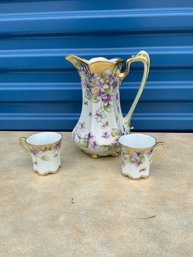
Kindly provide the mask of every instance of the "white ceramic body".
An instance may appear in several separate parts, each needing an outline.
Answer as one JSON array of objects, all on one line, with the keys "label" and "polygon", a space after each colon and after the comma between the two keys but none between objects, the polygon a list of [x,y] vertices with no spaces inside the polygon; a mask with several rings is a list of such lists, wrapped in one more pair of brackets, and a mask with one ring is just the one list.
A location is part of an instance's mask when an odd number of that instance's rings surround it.
[{"label": "white ceramic body", "polygon": [[[61,165],[60,152],[60,150],[56,151],[52,151],[48,150],[40,154],[36,155],[32,154],[30,154],[33,162],[33,170],[40,175],[45,175],[53,173],[56,173],[59,169]],[[46,155],[46,159],[45,157]]]},{"label": "white ceramic body", "polygon": [[[150,165],[152,161],[151,154],[147,153],[134,152],[137,156],[137,159],[141,159],[141,162],[140,160],[136,162],[131,162],[131,160],[136,158],[136,157],[133,157],[133,153],[125,154],[127,153],[122,150],[121,149],[122,161],[122,173],[133,179],[146,178],[149,176],[150,172]],[[141,155],[139,158],[138,156],[141,154]]]},{"label": "white ceramic body", "polygon": [[90,60],[90,64],[94,64],[98,62],[102,62],[101,67],[105,66],[100,73],[92,73],[87,66],[83,66],[81,62],[77,67],[82,83],[82,109],[80,117],[72,133],[75,144],[87,153],[101,156],[110,155],[119,151],[120,147],[119,146],[118,140],[121,134],[129,133],[130,129],[128,125],[125,122],[121,111],[119,90],[120,84],[120,80],[117,74],[119,74],[122,63],[116,65],[117,58],[109,61],[114,66],[114,70],[108,69],[106,62],[109,60],[102,58],[95,58]]},{"label": "white ceramic body", "polygon": [[[109,59],[111,60],[101,57],[93,58],[89,60],[84,59],[74,55],[70,55],[66,57],[76,68],[78,70],[82,84],[82,108],[80,117],[78,122],[73,130],[72,135],[76,145],[93,157],[111,155],[115,157],[120,150],[120,148],[118,140],[121,135],[130,133],[130,121],[134,110],[143,90],[148,74],[150,61],[149,56],[145,51],[141,51],[137,55],[132,57],[126,61],[126,68],[124,72],[120,72],[123,64],[123,60],[119,58]],[[130,71],[130,64],[136,61],[142,62],[144,65],[144,71],[141,84],[133,103],[126,117],[123,117],[120,104],[120,97],[119,90],[122,81]]]},{"label": "white ceramic body", "polygon": [[119,84],[117,84],[112,97],[112,111],[104,111],[101,106],[101,102],[95,103],[85,99],[85,90],[83,86],[82,93],[83,101],[81,114],[78,122],[72,132],[73,139],[76,145],[86,152],[90,154],[96,154],[101,156],[106,155],[110,155],[120,151],[118,140],[121,134],[130,133],[130,128],[125,124],[124,119],[122,115],[120,103],[119,98]]},{"label": "white ceramic body", "polygon": [[61,143],[62,139],[62,135],[58,133],[52,132],[41,132],[43,133],[38,133],[30,136],[27,138],[20,138],[20,144],[31,157],[32,158],[33,166],[34,171],[40,175],[46,175],[52,173],[56,173],[61,165],[60,152]]},{"label": "white ceramic body", "polygon": [[146,178],[149,176],[150,172],[150,165],[152,161],[153,150],[157,144],[156,139],[150,136],[142,134],[129,134],[131,135],[127,135],[120,137],[119,141],[121,146],[122,166],[122,173],[133,179]]}]

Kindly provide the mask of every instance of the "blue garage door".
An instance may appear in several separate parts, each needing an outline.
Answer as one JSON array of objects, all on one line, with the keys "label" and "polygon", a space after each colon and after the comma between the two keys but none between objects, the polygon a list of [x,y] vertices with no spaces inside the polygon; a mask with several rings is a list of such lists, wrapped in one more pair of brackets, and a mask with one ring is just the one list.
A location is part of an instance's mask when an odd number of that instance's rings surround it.
[{"label": "blue garage door", "polygon": [[[151,59],[151,67],[147,85],[133,116],[132,123],[136,130],[178,131],[183,130],[189,131],[193,129],[193,1],[169,0],[158,1],[152,0],[127,0],[117,1],[112,0],[94,1],[81,0],[59,1],[0,1],[0,130],[71,130],[77,121],[81,110],[81,86],[79,76],[70,64],[63,57],[71,53],[87,58],[98,56],[103,56],[108,58],[117,57],[127,58],[143,49],[150,53]],[[122,111],[126,114],[136,93],[141,77],[142,67],[138,64],[133,66],[131,73],[124,81],[121,90]]]}]

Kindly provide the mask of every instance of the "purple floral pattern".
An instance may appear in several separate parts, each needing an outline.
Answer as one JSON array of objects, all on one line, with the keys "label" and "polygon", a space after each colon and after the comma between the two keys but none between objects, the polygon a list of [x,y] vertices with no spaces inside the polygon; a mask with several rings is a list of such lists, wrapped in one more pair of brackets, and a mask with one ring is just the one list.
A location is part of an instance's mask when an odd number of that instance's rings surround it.
[{"label": "purple floral pattern", "polygon": [[95,118],[97,122],[102,122],[105,117],[106,119],[106,115],[102,109],[101,108],[99,109],[95,112],[94,117]]},{"label": "purple floral pattern", "polygon": [[110,137],[110,132],[108,131],[104,132],[103,131],[102,137],[106,139]]},{"label": "purple floral pattern", "polygon": [[79,122],[77,126],[79,130],[84,131],[85,131],[86,126],[85,128],[85,122]]},{"label": "purple floral pattern", "polygon": [[[101,76],[99,76],[95,73],[91,73],[88,67],[86,66],[79,66],[78,69],[81,79],[83,87],[85,90],[85,99],[92,101],[93,103],[97,103],[100,102],[101,104],[101,108],[94,114],[94,118],[98,120],[103,119],[105,115],[104,113],[107,112],[111,112],[112,110],[113,98],[113,94],[114,90],[119,84],[119,79],[116,75],[116,73],[113,74],[111,71],[107,70],[103,72]],[[85,100],[84,103],[86,102]]]},{"label": "purple floral pattern", "polygon": [[[95,135],[90,132],[83,136],[81,136],[81,130],[77,130],[76,133],[77,138],[78,136],[78,145],[83,149],[88,149],[92,150],[94,149],[99,152],[103,152],[107,151],[112,150],[118,147],[118,138],[120,135],[120,133],[118,129],[110,129],[112,130],[105,131],[102,133],[102,137],[104,140],[108,140],[110,138],[113,143],[109,145],[100,145],[97,141],[97,139]],[[79,126],[78,124],[77,128]]]},{"label": "purple floral pattern", "polygon": [[49,158],[46,153],[48,151],[52,151],[54,153],[54,157],[57,157],[61,146],[61,141],[51,145],[45,146],[44,147],[42,146],[38,148],[37,146],[37,148],[31,147],[30,148],[31,153],[35,156],[33,157],[37,157],[45,161],[49,160]]},{"label": "purple floral pattern", "polygon": [[123,162],[124,165],[129,164],[133,164],[138,167],[139,167],[145,162],[145,158],[147,157],[150,158],[152,154],[153,150],[153,149],[148,150],[150,151],[142,152],[129,152],[122,150]]},{"label": "purple floral pattern", "polygon": [[143,163],[145,159],[144,155],[139,152],[132,152],[132,154],[131,152],[129,156],[129,160],[132,164],[133,163],[137,166],[139,166]]},{"label": "purple floral pattern", "polygon": [[[121,111],[119,107],[119,90],[120,80],[118,76],[117,76],[120,71],[120,64],[116,65],[112,70],[108,69],[104,70],[100,74],[96,73],[91,73],[89,68],[87,65],[77,61],[77,67],[81,79],[83,90],[83,108],[85,108],[82,113],[84,113],[81,117],[79,121],[73,131],[73,138],[75,142],[80,148],[86,152],[91,153],[95,153],[99,154],[104,155],[112,153],[119,151],[119,145],[118,140],[121,134],[123,134],[125,129],[123,125],[119,123],[121,116]],[[117,128],[111,128],[111,120],[114,116],[115,112],[115,120],[117,124]],[[91,124],[93,119],[95,125],[90,127],[88,123],[88,129],[86,124],[88,117]],[[92,128],[96,125],[98,132],[94,134],[94,129]]]}]

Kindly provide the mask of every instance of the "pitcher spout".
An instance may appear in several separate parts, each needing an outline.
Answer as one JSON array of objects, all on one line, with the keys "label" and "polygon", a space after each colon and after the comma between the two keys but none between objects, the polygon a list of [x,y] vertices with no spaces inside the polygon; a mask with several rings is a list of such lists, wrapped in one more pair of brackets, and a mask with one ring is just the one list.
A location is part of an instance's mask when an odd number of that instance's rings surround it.
[{"label": "pitcher spout", "polygon": [[88,65],[88,61],[86,59],[78,57],[78,56],[70,54],[71,55],[68,55],[64,58],[73,64],[76,69],[81,65],[83,66]]}]

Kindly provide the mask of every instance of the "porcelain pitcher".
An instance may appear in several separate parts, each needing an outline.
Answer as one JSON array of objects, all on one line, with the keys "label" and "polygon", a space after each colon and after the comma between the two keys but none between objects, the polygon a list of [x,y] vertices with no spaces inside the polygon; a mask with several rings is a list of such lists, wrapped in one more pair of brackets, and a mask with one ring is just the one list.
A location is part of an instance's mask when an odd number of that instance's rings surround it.
[{"label": "porcelain pitcher", "polygon": [[[149,70],[150,62],[149,56],[147,52],[141,50],[137,55],[133,56],[126,61],[126,67],[124,71],[121,71],[123,60],[119,58],[107,59],[102,57],[94,58],[87,60],[74,55],[69,55],[65,58],[72,63],[78,71],[82,84],[82,111],[78,122],[73,130],[72,135],[76,145],[82,149],[85,152],[95,158],[102,156],[109,156],[107,155],[115,156],[119,153],[120,149],[118,140],[121,135],[130,133],[130,121],[135,108],[138,102],[145,85]],[[143,62],[144,68],[141,84],[133,103],[127,115],[123,117],[121,109],[120,100],[119,88],[123,80],[129,72],[131,63],[135,62]]]}]

